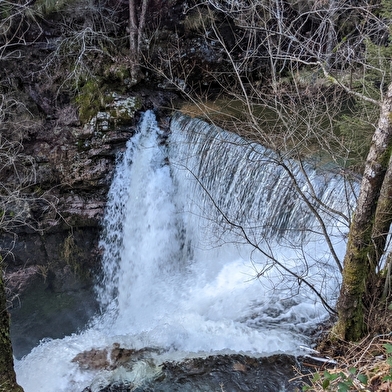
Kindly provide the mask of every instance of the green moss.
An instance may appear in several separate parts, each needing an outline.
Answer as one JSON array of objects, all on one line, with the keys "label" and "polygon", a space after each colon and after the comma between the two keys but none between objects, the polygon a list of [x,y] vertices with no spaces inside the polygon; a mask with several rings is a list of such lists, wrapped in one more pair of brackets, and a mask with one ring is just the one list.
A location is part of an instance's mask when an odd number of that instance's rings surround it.
[{"label": "green moss", "polygon": [[9,17],[11,16],[12,10],[12,4],[9,2],[0,2],[0,20],[5,20]]},{"label": "green moss", "polygon": [[73,234],[71,232],[65,239],[62,248],[62,255],[65,261],[71,268],[74,274],[76,275],[80,274],[80,270],[81,268],[79,262],[78,264],[79,254],[81,254],[82,253],[75,243]]},{"label": "green moss", "polygon": [[21,387],[16,382],[16,378],[13,367],[13,355],[10,336],[9,321],[9,314],[6,305],[6,297],[1,268],[0,271],[0,392],[8,392],[23,391]]},{"label": "green moss", "polygon": [[215,16],[213,12],[207,8],[203,8],[199,7],[188,12],[184,20],[184,27],[186,31],[203,31],[207,28],[214,22]]},{"label": "green moss", "polygon": [[[363,337],[366,332],[366,327],[364,319],[364,304],[366,293],[366,282],[368,281],[369,269],[369,264],[368,255],[371,249],[369,245],[362,241],[363,246],[352,237],[350,237],[344,262],[342,290],[339,298],[338,307],[338,320],[331,332],[330,337],[332,339],[336,338],[349,341],[357,341]],[[369,237],[365,234],[364,238]]]},{"label": "green moss", "polygon": [[37,0],[34,4],[34,10],[43,15],[43,16],[51,14],[51,13],[60,11],[66,6],[71,4],[76,1],[74,0]]},{"label": "green moss", "polygon": [[90,121],[100,110],[104,109],[107,104],[113,100],[113,98],[106,94],[103,87],[101,83],[98,79],[90,79],[81,87],[75,99],[75,101],[79,108],[79,115],[80,121],[84,124]]},{"label": "green moss", "polygon": [[368,274],[368,252],[367,248],[357,252],[353,252],[349,260],[345,260],[345,262],[343,274],[343,278],[346,292],[350,295],[355,297],[361,298],[365,292],[365,281]]},{"label": "green moss", "polygon": [[127,80],[131,79],[129,64],[126,60],[119,58],[115,63],[111,64],[105,69],[104,73],[106,82],[111,85],[115,84],[121,90],[122,87],[127,84]]},{"label": "green moss", "polygon": [[383,155],[382,155],[380,159],[380,163],[385,170],[388,168],[390,159],[391,158],[392,150],[392,143],[389,143],[389,144]]}]

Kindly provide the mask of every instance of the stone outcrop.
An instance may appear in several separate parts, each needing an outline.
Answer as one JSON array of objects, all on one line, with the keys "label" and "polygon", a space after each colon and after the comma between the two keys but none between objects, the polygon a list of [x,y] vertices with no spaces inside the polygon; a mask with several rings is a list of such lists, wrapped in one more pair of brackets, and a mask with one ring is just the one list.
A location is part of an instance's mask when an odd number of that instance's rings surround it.
[{"label": "stone outcrop", "polygon": [[132,370],[132,365],[138,361],[151,359],[151,354],[158,351],[154,349],[146,348],[138,350],[121,347],[119,343],[114,343],[111,348],[97,349],[93,349],[79,353],[72,361],[78,364],[81,369],[86,370],[113,370],[120,367],[124,367]]},{"label": "stone outcrop", "polygon": [[[296,376],[294,368],[301,369],[301,361],[289,355],[273,355],[269,357],[256,358],[240,354],[226,355],[212,355],[204,357],[190,358],[179,361],[166,361],[159,364],[159,358],[154,355],[155,351],[147,349],[137,350],[121,348],[117,343],[113,348],[97,350],[93,349],[79,354],[72,361],[78,363],[82,371],[101,370],[106,370],[106,380],[101,377],[97,377],[90,387],[85,388],[83,392],[98,391],[102,392],[149,391],[194,391],[204,390],[208,391],[223,390],[241,390],[275,392],[279,390],[296,391],[301,386],[300,381]],[[110,381],[110,372],[118,369],[114,381]]]},{"label": "stone outcrop", "polygon": [[[56,275],[67,265],[90,268],[95,265],[98,254],[97,244],[100,220],[104,210],[106,196],[114,166],[116,155],[123,147],[133,131],[133,121],[128,124],[128,128],[118,131],[107,128],[103,123],[110,123],[111,119],[102,120],[102,114],[98,112],[96,117],[89,123],[79,127],[75,124],[62,124],[58,121],[48,121],[42,129],[37,130],[29,140],[24,142],[23,156],[34,163],[31,169],[35,173],[34,194],[30,197],[32,202],[24,207],[32,218],[28,220],[30,225],[22,226],[2,235],[0,244],[3,251],[3,257],[8,266],[6,272],[12,273],[19,267],[39,266],[43,268],[47,267]],[[57,287],[65,286],[60,282],[56,282]],[[71,113],[75,118],[77,118],[75,113]],[[22,288],[23,283],[17,285]]]}]

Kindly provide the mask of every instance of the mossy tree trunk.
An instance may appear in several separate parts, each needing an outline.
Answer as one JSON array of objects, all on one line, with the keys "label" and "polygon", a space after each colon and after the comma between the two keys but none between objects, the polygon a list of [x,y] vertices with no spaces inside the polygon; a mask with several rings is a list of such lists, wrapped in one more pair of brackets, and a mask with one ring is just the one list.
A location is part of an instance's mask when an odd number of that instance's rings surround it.
[{"label": "mossy tree trunk", "polygon": [[9,318],[9,314],[6,308],[6,297],[2,275],[2,271],[0,269],[0,392],[23,392],[23,389],[16,383],[16,377],[13,366],[13,355],[10,337]]},{"label": "mossy tree trunk", "polygon": [[384,251],[386,236],[392,221],[392,216],[389,210],[391,203],[390,199],[392,178],[392,162],[391,158],[392,144],[392,84],[391,84],[381,106],[380,116],[367,159],[361,185],[358,201],[350,229],[347,248],[344,260],[343,279],[339,299],[337,304],[338,320],[332,331],[332,337],[337,337],[344,340],[356,341],[363,337],[366,332],[365,311],[369,297],[374,291],[374,284],[381,257]]},{"label": "mossy tree trunk", "polygon": [[370,259],[376,268],[380,258],[384,255],[392,219],[392,152],[391,154],[388,167],[385,175],[379,198],[378,199],[376,211],[372,236],[373,246],[373,252],[370,256]]}]

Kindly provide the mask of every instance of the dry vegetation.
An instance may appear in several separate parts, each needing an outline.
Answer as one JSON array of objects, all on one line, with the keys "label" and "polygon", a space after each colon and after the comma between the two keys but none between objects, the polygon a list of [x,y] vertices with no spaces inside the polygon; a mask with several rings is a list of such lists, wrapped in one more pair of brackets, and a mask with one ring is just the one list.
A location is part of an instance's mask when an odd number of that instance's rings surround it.
[{"label": "dry vegetation", "polygon": [[[307,380],[302,390],[315,392],[324,391],[336,391],[340,392],[349,391],[366,391],[370,392],[383,391],[392,391],[392,334],[382,334],[372,338],[368,336],[358,343],[346,343],[340,347],[344,350],[340,356],[330,357],[330,361],[309,364],[305,362],[301,373],[299,377]],[[310,375],[306,372],[311,371]]]},{"label": "dry vegetation", "polygon": [[[392,325],[392,304],[388,306],[382,306],[374,307],[367,320],[369,328],[369,334],[359,342],[354,342],[322,340],[319,344],[317,352],[304,359],[302,369],[298,370],[299,378],[304,381],[303,391],[319,392],[324,391],[335,391],[339,392],[352,391],[381,392],[392,391],[392,334],[390,326]],[[326,326],[325,334],[330,329]]]}]

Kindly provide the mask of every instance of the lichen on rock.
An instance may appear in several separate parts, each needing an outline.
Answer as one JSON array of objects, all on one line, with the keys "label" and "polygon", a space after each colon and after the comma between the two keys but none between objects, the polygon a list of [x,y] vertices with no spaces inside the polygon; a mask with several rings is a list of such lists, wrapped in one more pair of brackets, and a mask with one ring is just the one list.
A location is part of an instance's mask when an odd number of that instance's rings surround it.
[{"label": "lichen on rock", "polygon": [[138,97],[134,96],[121,96],[113,92],[113,103],[109,104],[110,112],[111,117],[114,118],[115,124],[122,124],[131,120],[133,120],[136,112],[141,109],[142,105],[141,101]]}]

